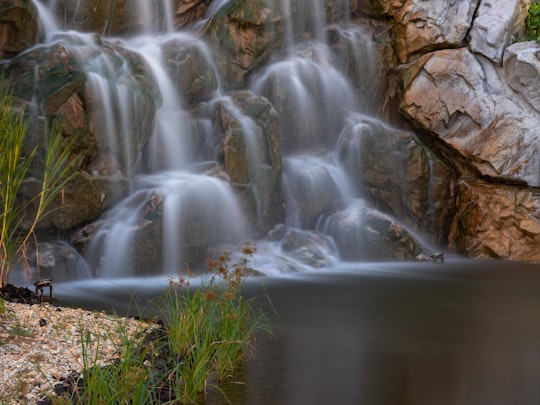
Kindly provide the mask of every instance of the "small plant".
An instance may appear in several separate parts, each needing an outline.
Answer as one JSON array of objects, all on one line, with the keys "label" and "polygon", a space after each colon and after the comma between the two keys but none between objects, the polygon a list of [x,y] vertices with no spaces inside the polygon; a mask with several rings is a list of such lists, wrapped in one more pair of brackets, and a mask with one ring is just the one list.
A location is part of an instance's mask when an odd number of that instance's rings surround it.
[{"label": "small plant", "polygon": [[5,314],[7,309],[6,308],[5,302],[3,298],[0,297],[0,315],[4,315]]},{"label": "small plant", "polygon": [[[28,126],[23,113],[15,113],[12,108],[13,96],[4,78],[0,76],[0,143],[0,287],[7,284],[10,269],[17,260],[25,257],[24,253],[28,244],[34,236],[38,224],[49,212],[49,208],[54,199],[59,195],[73,174],[70,174],[74,161],[69,160],[70,145],[63,147],[61,134],[56,131],[46,131],[45,142],[45,149],[46,153],[40,190],[37,195],[24,203],[20,201],[20,192],[37,152],[37,146],[27,154],[22,153]],[[37,204],[32,218],[25,218],[28,209],[33,204]],[[23,220],[29,220],[29,225],[23,227]]]},{"label": "small plant", "polygon": [[207,278],[203,279],[201,287],[192,289],[187,278],[181,276],[177,281],[171,280],[170,285],[163,298],[165,311],[163,315],[168,339],[168,349],[177,360],[172,374],[174,397],[184,403],[194,403],[205,390],[211,377],[215,376],[220,383],[231,378],[233,370],[239,365],[245,353],[249,351],[253,333],[258,329],[269,331],[265,314],[256,310],[254,301],[244,299],[241,293],[242,282],[249,270],[248,259],[255,251],[255,246],[248,243],[241,247],[242,256],[234,262],[231,254],[225,252],[216,259],[207,261]]},{"label": "small plant", "polygon": [[533,40],[540,41],[540,2],[535,0],[529,4],[528,9],[528,13],[525,24],[525,28],[527,40]]},{"label": "small plant", "polygon": [[24,337],[32,337],[33,335],[32,331],[27,328],[23,325],[18,322],[16,322],[10,329],[9,331],[11,335],[15,336]]}]

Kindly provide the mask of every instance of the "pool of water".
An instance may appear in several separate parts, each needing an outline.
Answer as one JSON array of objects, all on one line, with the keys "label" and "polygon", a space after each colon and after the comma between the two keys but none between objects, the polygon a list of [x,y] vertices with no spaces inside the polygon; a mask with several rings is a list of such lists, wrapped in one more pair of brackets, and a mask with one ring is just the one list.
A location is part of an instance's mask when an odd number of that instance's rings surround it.
[{"label": "pool of water", "polygon": [[[246,295],[257,296],[269,315],[274,335],[258,334],[254,355],[247,360],[237,376],[244,383],[221,386],[232,404],[412,404],[416,405],[505,404],[540,404],[540,266],[511,262],[453,259],[442,264],[424,263],[404,264],[389,263],[345,265],[335,269],[277,277],[253,278],[243,287]],[[160,294],[167,282],[158,278],[64,283],[55,286],[57,295],[64,304],[115,310],[121,313],[136,308],[152,311],[143,302]],[[207,404],[227,404],[221,394],[209,394]]]}]

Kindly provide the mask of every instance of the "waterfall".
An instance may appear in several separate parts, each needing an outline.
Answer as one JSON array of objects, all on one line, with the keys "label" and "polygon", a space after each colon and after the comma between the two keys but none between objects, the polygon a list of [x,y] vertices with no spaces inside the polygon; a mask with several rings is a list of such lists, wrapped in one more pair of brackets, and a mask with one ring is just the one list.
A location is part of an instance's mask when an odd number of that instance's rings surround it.
[{"label": "waterfall", "polygon": [[256,92],[268,98],[281,113],[280,119],[282,148],[286,151],[296,151],[308,148],[315,149],[321,147],[333,147],[349,111],[355,111],[357,107],[357,101],[350,89],[351,85],[342,73],[337,70],[332,64],[330,51],[326,44],[310,41],[302,46],[298,45],[296,51],[283,60],[278,61],[270,66],[254,79],[252,89]]},{"label": "waterfall", "polygon": [[[45,34],[45,42],[49,42],[51,40],[51,36],[55,33],[60,29],[55,17],[48,7],[44,5],[38,0],[34,0],[34,4],[38,10],[40,31]],[[57,3],[53,2],[52,7]]]},{"label": "waterfall", "polygon": [[170,171],[152,175],[139,176],[136,181],[135,191],[106,215],[90,247],[88,257],[98,276],[108,278],[158,273],[175,274],[179,271],[189,269],[189,263],[203,258],[207,246],[214,246],[227,243],[239,243],[248,237],[244,218],[233,195],[225,183],[213,177],[196,175],[180,171]]},{"label": "waterfall", "polygon": [[[44,45],[56,45],[77,61],[77,69],[84,71],[84,84],[79,93],[88,115],[88,130],[96,140],[98,151],[114,161],[103,174],[99,164],[90,164],[90,176],[113,175],[130,179],[129,192],[95,222],[94,233],[85,248],[85,257],[98,277],[121,277],[145,274],[171,274],[199,265],[214,250],[256,237],[263,252],[253,260],[269,274],[268,259],[272,254],[283,271],[311,268],[335,262],[337,256],[352,257],[346,252],[338,252],[347,234],[340,226],[354,216],[356,227],[362,227],[362,216],[369,206],[358,182],[360,166],[344,159],[343,138],[348,128],[355,128],[356,117],[376,111],[369,99],[377,94],[377,70],[373,63],[375,52],[369,34],[349,23],[350,1],[344,0],[328,6],[323,0],[267,1],[261,15],[253,16],[253,24],[273,11],[277,13],[271,24],[282,24],[283,34],[281,45],[262,65],[251,71],[241,90],[231,90],[220,63],[218,50],[201,34],[216,15],[235,10],[231,0],[215,0],[196,10],[199,20],[180,30],[176,26],[180,13],[202,4],[179,7],[171,0],[137,0],[119,16],[115,3],[96,5],[104,20],[95,23],[98,33],[84,33],[68,29],[79,21],[86,3],[78,2],[69,7],[55,0],[47,5],[35,0],[45,37]],[[329,6],[344,18],[330,25],[326,24]],[[359,161],[361,152],[350,149],[348,155]],[[125,24],[115,37],[113,22]],[[353,239],[360,240],[365,232],[358,228]],[[241,66],[244,61],[232,58],[231,64]],[[62,13],[63,23],[53,17]]]}]

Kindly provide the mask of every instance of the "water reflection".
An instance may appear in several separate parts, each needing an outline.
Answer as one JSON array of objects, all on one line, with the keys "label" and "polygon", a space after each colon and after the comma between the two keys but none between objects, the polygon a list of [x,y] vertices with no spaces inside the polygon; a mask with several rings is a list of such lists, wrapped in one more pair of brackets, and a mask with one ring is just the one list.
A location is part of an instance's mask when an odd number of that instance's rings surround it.
[{"label": "water reflection", "polygon": [[[250,280],[245,287],[246,295],[259,295],[262,303],[270,312],[275,337],[258,336],[256,356],[245,364],[241,377],[247,384],[223,386],[233,404],[476,404],[538,404],[540,400],[540,266],[505,262],[463,261],[455,259],[443,264],[362,264],[319,272]],[[114,287],[100,288],[101,301],[93,304],[116,306],[134,291],[138,297],[150,298],[166,285],[155,278],[155,282],[119,281]],[[74,300],[67,283],[57,288],[64,301]],[[227,404],[219,394],[209,396],[207,404]]]}]

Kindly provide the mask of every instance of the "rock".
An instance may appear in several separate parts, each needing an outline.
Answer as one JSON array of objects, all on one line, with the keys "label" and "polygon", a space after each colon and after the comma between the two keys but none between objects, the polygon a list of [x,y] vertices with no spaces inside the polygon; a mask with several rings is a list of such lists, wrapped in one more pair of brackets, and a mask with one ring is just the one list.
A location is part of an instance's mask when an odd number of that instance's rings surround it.
[{"label": "rock", "polygon": [[219,160],[228,176],[241,201],[252,228],[256,235],[262,235],[267,233],[273,225],[283,220],[283,214],[281,190],[281,153],[278,135],[278,125],[276,112],[269,101],[248,91],[232,93],[231,98],[217,103],[215,122],[216,137],[220,140]]},{"label": "rock", "polygon": [[408,0],[353,0],[352,2],[358,2],[358,11],[368,15],[379,17],[394,17],[404,5]]},{"label": "rock", "polygon": [[408,0],[395,16],[396,44],[396,51],[401,63],[407,63],[414,57],[437,49],[452,48],[461,46],[470,28],[477,5],[479,0],[464,1],[458,0],[414,1]]},{"label": "rock", "polygon": [[38,38],[38,13],[36,8],[31,0],[0,0],[0,60],[11,58],[34,45]]},{"label": "rock", "polygon": [[504,78],[511,88],[520,94],[536,111],[540,112],[540,45],[535,41],[515,43],[507,47],[504,54],[503,68]]},{"label": "rock", "polygon": [[205,34],[216,52],[218,66],[227,88],[238,88],[245,84],[246,74],[252,69],[259,66],[269,58],[271,50],[278,48],[285,38],[285,28],[281,8],[281,2],[277,0],[271,0],[270,4],[265,0],[232,0],[226,7],[222,7],[211,19],[205,29]]},{"label": "rock", "polygon": [[356,200],[344,209],[328,216],[324,222],[324,233],[333,237],[339,251],[340,259],[348,261],[412,261],[423,252],[419,242],[407,232],[405,228],[389,217],[375,210],[361,200]]},{"label": "rock", "polygon": [[162,46],[163,58],[165,63],[165,67],[172,81],[176,85],[184,105],[189,106],[201,101],[208,100],[218,88],[218,81],[211,57],[205,45],[198,39],[187,34],[185,36],[177,37],[166,42]]},{"label": "rock", "polygon": [[283,253],[297,261],[314,268],[328,267],[332,262],[336,260],[337,253],[332,239],[326,235],[319,233],[294,229],[289,229],[280,244]]},{"label": "rock", "polygon": [[540,258],[538,247],[540,243],[540,195],[537,190],[503,185],[494,185],[481,180],[463,179],[458,184],[458,202],[457,211],[450,235],[450,247],[461,253],[471,257],[507,259],[538,262]]},{"label": "rock", "polygon": [[4,284],[0,289],[0,297],[4,300],[10,302],[16,303],[33,304],[38,304],[40,301],[35,292],[26,287],[17,287],[12,284]]},{"label": "rock", "polygon": [[340,189],[340,180],[337,165],[329,156],[321,156],[298,155],[284,158],[284,171],[285,175],[284,186],[286,190],[288,213],[288,222],[300,227],[314,228],[322,214],[330,210],[342,199],[346,197]]},{"label": "rock", "polygon": [[375,119],[364,116],[351,117],[341,136],[338,148],[340,160],[359,194],[366,197],[381,210],[388,213],[436,244],[446,244],[446,237],[455,212],[455,186],[457,175],[444,163],[418,142],[412,133],[394,129]]},{"label": "rock", "polygon": [[469,161],[482,175],[502,178],[508,181],[519,181],[536,187],[540,185],[540,163],[537,158],[540,147],[538,125],[540,114],[512,90],[500,77],[500,73],[486,59],[478,59],[465,48],[434,52],[405,67],[401,70],[404,92],[400,109],[417,127],[437,136],[452,147]]},{"label": "rock", "polygon": [[96,269],[98,275],[106,277],[119,276],[128,276],[180,271],[200,265],[207,256],[208,248],[227,243],[238,243],[246,238],[247,226],[229,185],[214,177],[185,173],[168,172],[159,174],[139,177],[135,185],[136,190],[109,211],[102,219],[84,227],[72,237],[72,242],[80,248],[89,262],[92,269]]},{"label": "rock", "polygon": [[203,20],[206,14],[208,7],[212,4],[212,0],[176,0],[176,9],[174,17],[174,25],[176,29],[188,26]]},{"label": "rock", "polygon": [[510,45],[512,41],[516,39],[516,34],[522,29],[527,13],[529,0],[484,0],[480,2],[474,21],[470,30],[468,41],[472,51],[483,55],[492,61],[496,64],[501,64],[506,47]]},{"label": "rock", "polygon": [[390,24],[376,23],[358,19],[352,24],[331,25],[326,30],[329,45],[334,55],[332,61],[347,78],[354,88],[361,111],[386,119],[397,121],[398,116],[395,105],[399,103],[399,78],[397,72],[397,60],[393,46],[393,34]]},{"label": "rock", "polygon": [[[76,0],[63,0],[56,3],[55,11],[58,20],[62,22],[64,29],[96,33],[109,36],[120,36],[125,37],[151,30],[158,32],[172,31],[187,27],[203,20],[209,6],[213,2],[209,0],[173,0],[169,2],[164,2],[160,0],[148,0],[144,2],[137,0],[117,0],[113,2],[94,0],[87,0],[83,2]],[[167,16],[166,10],[169,6],[171,15]]]},{"label": "rock", "polygon": [[163,32],[166,25],[164,9],[164,3],[159,0],[149,0],[142,2],[135,0],[118,0],[114,1],[88,0],[81,2],[77,0],[65,0],[56,2],[55,10],[58,21],[62,22],[64,30],[75,30],[83,32],[91,32],[109,36],[125,36],[151,29]]},{"label": "rock", "polygon": [[[65,188],[62,197],[53,207],[62,208],[50,216],[45,224],[53,224],[59,229],[65,230],[96,219],[119,198],[125,194],[127,181],[134,172],[135,164],[152,128],[157,92],[149,67],[140,55],[114,43],[102,41],[97,35],[66,34],[50,45],[41,45],[12,59],[4,67],[4,73],[19,85],[13,88],[14,108],[28,112],[30,124],[26,140],[26,149],[30,150],[36,146],[42,149],[47,125],[63,137],[65,145],[72,141],[71,158],[78,157],[74,169],[77,175]],[[44,163],[40,158],[46,154],[40,150],[31,172],[38,179]],[[110,100],[123,97],[123,116],[109,105]]]},{"label": "rock", "polygon": [[351,0],[342,1],[344,0],[324,0],[326,22],[340,22],[344,20],[347,21],[351,15],[354,15],[358,10],[358,0],[349,1]]},{"label": "rock", "polygon": [[[272,64],[254,78],[253,91],[267,98],[273,105],[279,116],[281,150],[289,154],[302,153],[309,151],[315,151],[319,147],[333,148],[348,111],[355,110],[357,106],[356,100],[350,89],[350,84],[345,76],[332,64],[333,55],[325,45],[310,42],[297,49],[280,62]],[[326,100],[323,104],[319,100]]]}]

